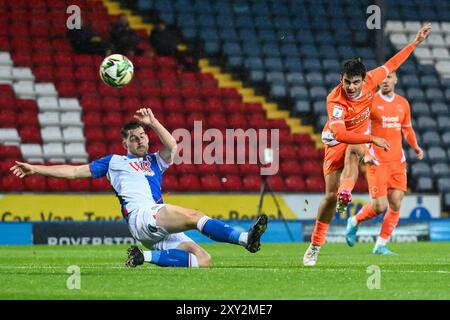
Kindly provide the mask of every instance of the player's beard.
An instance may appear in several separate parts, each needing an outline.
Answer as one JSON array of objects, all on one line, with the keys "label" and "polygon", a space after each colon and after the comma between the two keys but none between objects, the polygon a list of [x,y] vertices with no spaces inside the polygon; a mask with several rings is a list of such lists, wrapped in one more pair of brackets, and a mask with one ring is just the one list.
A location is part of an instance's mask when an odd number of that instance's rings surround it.
[{"label": "player's beard", "polygon": [[147,155],[148,151],[148,146],[138,146],[135,150],[135,155],[139,157],[143,157]]}]

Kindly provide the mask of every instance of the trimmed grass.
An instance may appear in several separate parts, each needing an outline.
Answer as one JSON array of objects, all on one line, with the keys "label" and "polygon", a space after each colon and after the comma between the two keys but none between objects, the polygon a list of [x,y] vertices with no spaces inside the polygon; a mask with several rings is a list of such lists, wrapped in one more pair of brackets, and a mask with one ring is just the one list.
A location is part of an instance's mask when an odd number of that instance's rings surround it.
[{"label": "trimmed grass", "polygon": [[[399,254],[395,256],[375,256],[371,254],[372,244],[358,244],[352,249],[343,244],[328,244],[323,247],[317,265],[311,268],[303,267],[301,259],[308,244],[263,244],[262,250],[256,254],[251,254],[236,246],[223,244],[209,244],[204,246],[213,257],[213,267],[206,269],[164,268],[148,264],[132,269],[124,268],[127,246],[0,246],[0,299],[186,299],[190,300],[213,299],[375,299],[450,299],[450,243],[391,243],[390,248]],[[81,271],[81,289],[67,290],[66,282],[70,276],[66,269],[73,264],[79,266]],[[381,289],[368,289],[367,282],[373,274],[366,271],[372,265],[379,266],[381,274]]]}]

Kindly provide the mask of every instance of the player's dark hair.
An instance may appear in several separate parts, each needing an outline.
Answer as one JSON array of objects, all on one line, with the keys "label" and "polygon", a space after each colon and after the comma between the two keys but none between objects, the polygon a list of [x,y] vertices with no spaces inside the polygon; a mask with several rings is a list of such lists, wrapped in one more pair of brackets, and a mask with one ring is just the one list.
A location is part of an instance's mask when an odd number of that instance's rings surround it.
[{"label": "player's dark hair", "polygon": [[143,128],[142,124],[141,124],[137,121],[135,121],[131,120],[123,125],[121,128],[121,136],[125,139],[127,139],[129,135],[129,130],[133,130],[139,128],[139,127]]},{"label": "player's dark hair", "polygon": [[356,59],[347,60],[344,64],[341,72],[341,76],[345,75],[344,74],[348,76],[348,77],[361,76],[364,81],[366,74],[366,68],[364,64],[360,58],[354,58]]}]

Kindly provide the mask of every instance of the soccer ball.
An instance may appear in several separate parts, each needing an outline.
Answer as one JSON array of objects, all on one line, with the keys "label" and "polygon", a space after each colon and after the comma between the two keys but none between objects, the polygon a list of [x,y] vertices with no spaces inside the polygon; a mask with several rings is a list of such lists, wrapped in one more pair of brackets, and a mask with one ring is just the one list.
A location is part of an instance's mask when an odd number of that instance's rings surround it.
[{"label": "soccer ball", "polygon": [[122,87],[128,84],[132,80],[134,69],[132,62],[128,58],[123,55],[119,54],[112,54],[103,60],[100,66],[99,72],[101,80],[106,84],[112,87]]}]

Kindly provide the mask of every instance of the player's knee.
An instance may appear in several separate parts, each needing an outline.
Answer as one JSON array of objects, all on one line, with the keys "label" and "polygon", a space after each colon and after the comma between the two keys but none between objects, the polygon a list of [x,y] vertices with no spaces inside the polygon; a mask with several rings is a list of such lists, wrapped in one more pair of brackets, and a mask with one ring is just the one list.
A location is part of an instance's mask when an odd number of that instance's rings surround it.
[{"label": "player's knee", "polygon": [[327,192],[325,195],[324,200],[328,203],[336,203],[337,199],[337,196],[335,192]]},{"label": "player's knee", "polygon": [[401,202],[400,201],[396,202],[398,201],[394,201],[389,203],[389,206],[392,211],[400,211]]},{"label": "player's knee", "polygon": [[377,201],[373,203],[373,208],[375,212],[379,214],[386,210],[387,208],[387,203],[381,201]]},{"label": "player's knee", "polygon": [[186,223],[187,226],[191,228],[196,228],[198,222],[204,215],[203,213],[197,210],[190,209],[186,209],[183,213]]}]

